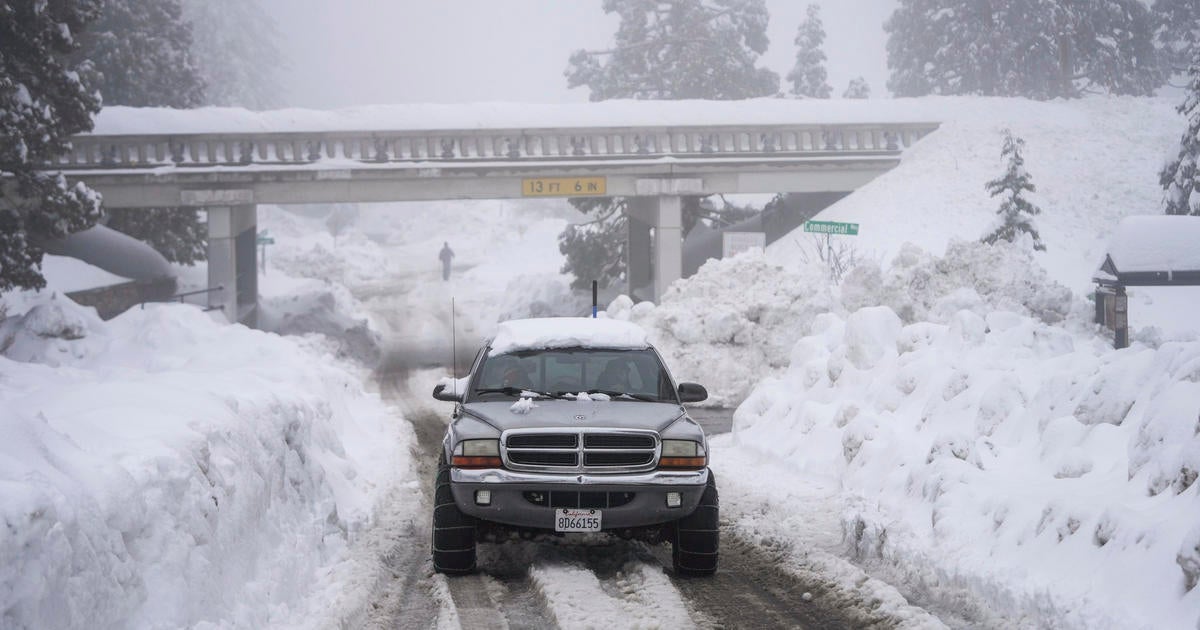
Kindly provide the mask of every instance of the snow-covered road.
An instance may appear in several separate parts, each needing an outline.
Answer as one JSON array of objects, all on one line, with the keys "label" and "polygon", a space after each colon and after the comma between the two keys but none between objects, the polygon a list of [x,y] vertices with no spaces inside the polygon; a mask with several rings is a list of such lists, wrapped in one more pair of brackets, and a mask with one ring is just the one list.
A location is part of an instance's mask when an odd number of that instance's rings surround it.
[{"label": "snow-covered road", "polygon": [[[375,376],[378,390],[388,404],[403,411],[416,437],[413,459],[421,479],[422,513],[379,526],[395,538],[380,549],[391,576],[375,595],[369,622],[374,628],[751,628],[780,627],[801,628],[944,627],[936,618],[904,602],[896,589],[869,577],[847,562],[833,563],[825,550],[795,548],[766,526],[774,518],[763,511],[761,494],[736,482],[733,467],[747,465],[738,459],[714,455],[714,471],[724,481],[721,566],[713,578],[682,578],[671,573],[670,548],[606,537],[565,537],[560,540],[479,545],[479,574],[452,578],[433,573],[429,556],[430,508],[437,455],[452,405],[435,401],[429,393],[451,357],[447,322],[454,283],[443,284],[434,273],[397,274],[359,294],[375,320],[383,325],[385,353]],[[691,413],[720,444],[729,443],[733,409],[693,408]],[[479,340],[468,315],[482,309],[459,298],[459,368],[471,359]],[[811,528],[829,527],[821,539],[840,537],[840,525],[835,516],[809,514],[825,507],[815,504],[794,506],[792,518],[806,520]]]},{"label": "snow-covered road", "polygon": [[[425,390],[431,372],[406,367],[403,359],[393,356],[378,373],[379,391],[412,422],[417,439],[414,456],[421,474],[425,517],[416,517],[417,527],[400,531],[384,558],[393,576],[376,595],[370,626],[380,628],[674,628],[687,627],[710,628],[771,627],[830,628],[898,627],[906,625],[879,606],[875,593],[860,602],[848,599],[838,582],[793,569],[796,550],[774,542],[764,544],[741,523],[745,515],[736,510],[726,510],[723,528],[721,569],[711,578],[682,578],[670,572],[670,548],[606,537],[480,545],[480,573],[459,578],[433,574],[428,553],[428,513],[436,455],[449,413],[448,404],[434,402]],[[713,434],[730,431],[732,410],[695,409],[697,415]],[[730,497],[725,503],[732,507],[742,503]],[[940,626],[927,617],[925,626]]]}]

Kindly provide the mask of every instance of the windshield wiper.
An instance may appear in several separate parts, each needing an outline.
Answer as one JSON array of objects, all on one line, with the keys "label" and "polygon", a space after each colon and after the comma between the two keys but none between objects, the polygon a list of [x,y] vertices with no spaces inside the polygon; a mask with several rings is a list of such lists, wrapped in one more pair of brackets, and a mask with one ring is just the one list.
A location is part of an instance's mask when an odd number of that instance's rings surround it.
[{"label": "windshield wiper", "polygon": [[510,396],[521,396],[526,393],[533,394],[539,398],[563,399],[565,397],[560,393],[543,392],[526,388],[510,387],[503,387],[501,388],[487,388],[474,390],[476,395],[489,394],[502,394]]},{"label": "windshield wiper", "polygon": [[587,394],[603,394],[608,396],[611,398],[628,397],[628,398],[645,402],[661,402],[659,398],[649,395],[615,391],[611,390],[594,389],[592,390],[588,390]]}]

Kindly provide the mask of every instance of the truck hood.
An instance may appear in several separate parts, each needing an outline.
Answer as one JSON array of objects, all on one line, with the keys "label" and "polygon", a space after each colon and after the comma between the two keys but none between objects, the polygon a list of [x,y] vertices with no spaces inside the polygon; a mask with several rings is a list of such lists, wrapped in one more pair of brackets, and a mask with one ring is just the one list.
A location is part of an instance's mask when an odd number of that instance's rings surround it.
[{"label": "truck hood", "polygon": [[500,430],[536,428],[607,428],[664,430],[684,414],[684,408],[677,404],[624,401],[601,401],[583,402],[552,400],[536,400],[533,408],[524,413],[512,412],[513,401],[485,402],[473,402],[463,406],[465,411]]}]

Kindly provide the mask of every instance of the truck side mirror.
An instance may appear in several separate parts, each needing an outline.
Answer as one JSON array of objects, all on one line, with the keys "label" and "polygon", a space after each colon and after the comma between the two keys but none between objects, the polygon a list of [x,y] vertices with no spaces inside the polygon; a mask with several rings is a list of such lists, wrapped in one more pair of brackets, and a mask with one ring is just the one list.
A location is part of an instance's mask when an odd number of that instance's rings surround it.
[{"label": "truck side mirror", "polygon": [[443,383],[435,386],[433,393],[433,397],[439,401],[454,402],[459,402],[463,398],[461,394],[457,395],[452,391],[448,391]]},{"label": "truck side mirror", "polygon": [[705,387],[698,384],[685,382],[678,385],[678,394],[681,402],[686,403],[702,402],[708,398],[708,393]]}]

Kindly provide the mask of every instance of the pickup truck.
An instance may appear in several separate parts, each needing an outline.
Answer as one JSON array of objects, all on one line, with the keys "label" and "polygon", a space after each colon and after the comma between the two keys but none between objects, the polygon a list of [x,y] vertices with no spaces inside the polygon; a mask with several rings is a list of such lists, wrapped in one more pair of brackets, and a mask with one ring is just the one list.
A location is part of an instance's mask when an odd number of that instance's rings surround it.
[{"label": "pickup truck", "polygon": [[702,428],[690,418],[683,404],[707,399],[706,388],[694,383],[676,384],[644,330],[632,323],[607,319],[549,318],[506,321],[477,354],[466,378],[442,381],[432,392],[436,399],[456,403],[442,445],[436,477],[431,554],[435,570],[449,575],[475,572],[477,543],[601,532],[629,539],[671,544],[674,571],[678,574],[712,575],[717,569],[719,504],[715,477],[708,467],[708,445]]}]

